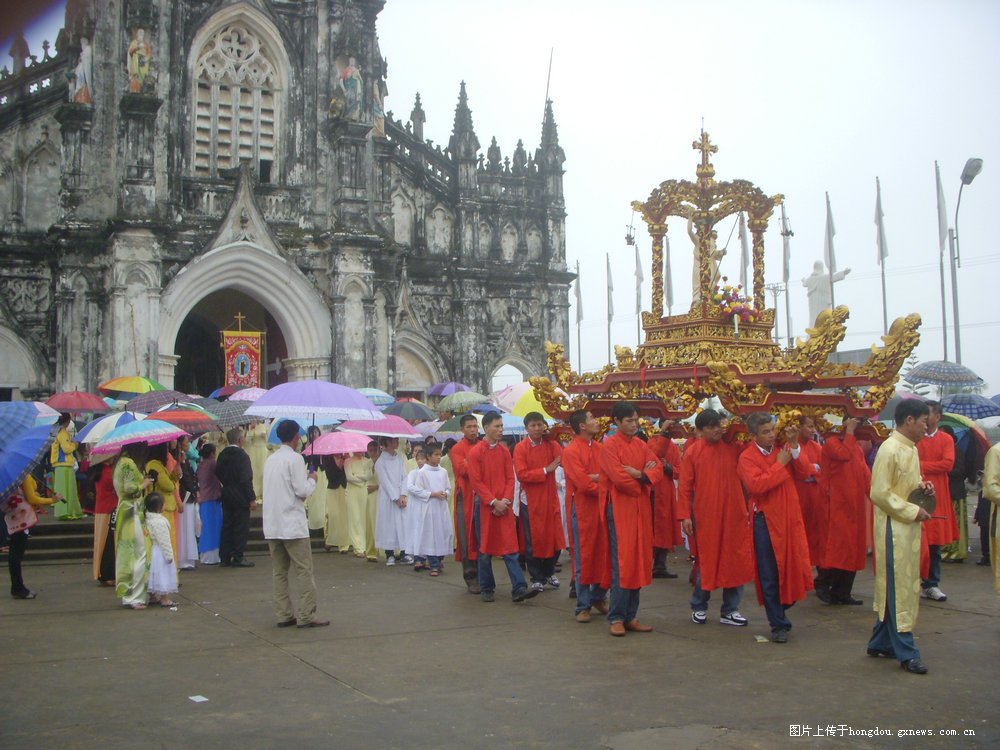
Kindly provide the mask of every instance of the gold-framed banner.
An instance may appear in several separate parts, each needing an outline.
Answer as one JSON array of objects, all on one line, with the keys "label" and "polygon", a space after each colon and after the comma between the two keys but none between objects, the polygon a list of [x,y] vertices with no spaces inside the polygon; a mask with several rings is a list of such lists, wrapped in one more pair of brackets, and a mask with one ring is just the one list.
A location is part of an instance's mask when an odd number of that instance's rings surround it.
[{"label": "gold-framed banner", "polygon": [[262,332],[244,331],[221,331],[225,368],[225,386],[236,386],[259,387],[261,383],[261,368]]}]

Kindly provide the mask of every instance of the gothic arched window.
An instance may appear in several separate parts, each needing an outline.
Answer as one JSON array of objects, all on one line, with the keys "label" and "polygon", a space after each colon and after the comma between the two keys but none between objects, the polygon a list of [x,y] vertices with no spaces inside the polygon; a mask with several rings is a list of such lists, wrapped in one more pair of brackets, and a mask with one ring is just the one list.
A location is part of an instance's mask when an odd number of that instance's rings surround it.
[{"label": "gothic arched window", "polygon": [[257,169],[261,182],[270,182],[278,155],[277,145],[281,111],[280,80],[273,52],[265,41],[246,24],[236,21],[223,26],[206,41],[199,52],[194,69],[195,89],[194,140],[193,155],[194,175],[198,177],[216,177],[219,170],[238,166],[241,160],[248,160]]}]

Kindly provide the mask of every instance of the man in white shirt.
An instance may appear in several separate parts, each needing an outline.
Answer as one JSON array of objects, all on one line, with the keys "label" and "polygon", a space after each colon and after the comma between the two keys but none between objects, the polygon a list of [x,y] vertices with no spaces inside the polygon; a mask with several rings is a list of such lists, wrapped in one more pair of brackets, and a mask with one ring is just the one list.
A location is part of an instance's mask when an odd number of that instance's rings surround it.
[{"label": "man in white shirt", "polygon": [[[263,528],[272,559],[275,604],[279,627],[321,627],[329,625],[329,620],[316,619],[316,588],[314,580],[309,532],[304,502],[312,493],[316,485],[316,472],[307,472],[304,460],[297,451],[300,427],[295,421],[288,419],[278,425],[276,432],[283,445],[265,461],[263,476]],[[293,612],[288,583],[289,568],[294,565],[299,590],[296,613]]]}]

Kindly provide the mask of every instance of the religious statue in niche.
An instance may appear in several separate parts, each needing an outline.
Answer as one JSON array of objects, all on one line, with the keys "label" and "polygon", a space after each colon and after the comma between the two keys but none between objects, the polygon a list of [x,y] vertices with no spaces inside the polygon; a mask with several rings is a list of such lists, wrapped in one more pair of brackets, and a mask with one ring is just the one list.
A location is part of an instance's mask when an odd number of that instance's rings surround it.
[{"label": "religious statue in niche", "polygon": [[[688,233],[693,245],[693,275],[692,280],[693,298],[692,303],[697,305],[701,301],[699,241],[699,234],[695,232],[693,222],[689,217],[688,222]],[[719,282],[720,276],[719,263],[726,254],[726,249],[718,250],[716,245],[717,235],[714,230],[709,230],[708,243],[708,257],[711,271],[709,289],[713,289]]]},{"label": "religious statue in niche", "polygon": [[70,82],[69,97],[71,102],[80,104],[93,105],[94,90],[92,74],[93,68],[93,53],[89,38],[82,38],[80,51],[77,63],[73,70],[69,75]]},{"label": "religious statue in niche", "polygon": [[825,309],[831,308],[833,304],[832,293],[832,283],[843,280],[852,269],[846,268],[833,274],[832,281],[830,274],[826,272],[824,262],[818,259],[814,264],[814,268],[812,274],[802,280],[802,284],[807,290],[810,320],[815,322],[820,313]]},{"label": "religious statue in niche", "polygon": [[329,107],[331,117],[343,118],[355,121],[360,121],[362,114],[362,103],[364,95],[364,82],[355,57],[353,56],[338,55],[336,59],[336,79],[333,95]]},{"label": "religious statue in niche", "polygon": [[152,47],[147,39],[144,28],[138,28],[133,31],[127,54],[128,93],[145,93],[152,83],[150,76],[152,61]]},{"label": "religious statue in niche", "polygon": [[380,78],[374,84],[372,88],[373,133],[375,137],[385,138],[385,123],[384,98],[387,92],[384,79]]}]

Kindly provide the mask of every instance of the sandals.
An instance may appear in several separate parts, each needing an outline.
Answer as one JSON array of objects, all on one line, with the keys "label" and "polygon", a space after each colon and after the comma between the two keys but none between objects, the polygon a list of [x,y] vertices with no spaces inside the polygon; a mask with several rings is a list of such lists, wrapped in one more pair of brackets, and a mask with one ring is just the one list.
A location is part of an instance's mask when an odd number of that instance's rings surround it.
[{"label": "sandals", "polygon": [[177,602],[172,600],[160,600],[158,604],[162,607],[173,607],[177,606]]},{"label": "sandals", "polygon": [[145,610],[147,607],[147,605],[143,603],[136,603],[132,604],[128,604],[124,607],[134,610]]},{"label": "sandals", "polygon": [[429,575],[432,577],[438,577],[440,574],[439,570],[435,569],[432,569]]}]

